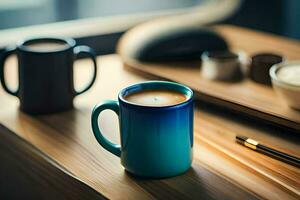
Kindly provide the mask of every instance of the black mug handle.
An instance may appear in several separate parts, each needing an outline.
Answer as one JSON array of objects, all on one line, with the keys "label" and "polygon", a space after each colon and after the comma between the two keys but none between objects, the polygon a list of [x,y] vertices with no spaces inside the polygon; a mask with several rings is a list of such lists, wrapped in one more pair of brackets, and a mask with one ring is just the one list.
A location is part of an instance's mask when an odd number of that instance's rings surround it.
[{"label": "black mug handle", "polygon": [[87,46],[83,45],[82,45],[74,48],[75,59],[77,59],[80,54],[84,54],[86,55],[92,60],[94,69],[92,78],[88,85],[83,89],[79,91],[76,91],[74,88],[75,94],[75,95],[79,95],[85,92],[91,88],[94,83],[96,79],[97,74],[97,70],[96,55],[93,49]]},{"label": "black mug handle", "polygon": [[10,94],[14,96],[18,96],[19,88],[18,86],[18,89],[16,91],[12,91],[8,86],[7,88],[7,85],[5,81],[4,72],[5,62],[8,57],[16,52],[16,49],[14,48],[5,48],[0,57],[0,77],[1,83],[5,91]]}]

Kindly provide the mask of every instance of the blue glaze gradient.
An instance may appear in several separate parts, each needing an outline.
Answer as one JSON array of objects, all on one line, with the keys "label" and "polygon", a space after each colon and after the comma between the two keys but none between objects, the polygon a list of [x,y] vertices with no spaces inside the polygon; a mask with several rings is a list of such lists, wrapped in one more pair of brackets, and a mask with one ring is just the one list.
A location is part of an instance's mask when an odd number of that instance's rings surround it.
[{"label": "blue glaze gradient", "polygon": [[[95,106],[92,115],[92,126],[94,134],[98,142],[107,150],[116,155],[121,157],[121,162],[127,171],[139,176],[157,178],[174,176],[182,173],[189,169],[191,165],[193,155],[192,151],[193,147],[193,94],[192,90],[185,86],[175,83],[163,81],[149,81],[127,87],[120,92],[118,97],[118,101],[105,101]],[[145,89],[167,89],[179,91],[187,95],[188,100],[180,104],[169,106],[159,107],[155,107],[139,105],[126,101],[123,97],[130,93]],[[100,131],[98,125],[98,116],[104,109],[110,109],[116,112],[119,116],[121,140],[121,146],[112,143],[105,138]]]}]

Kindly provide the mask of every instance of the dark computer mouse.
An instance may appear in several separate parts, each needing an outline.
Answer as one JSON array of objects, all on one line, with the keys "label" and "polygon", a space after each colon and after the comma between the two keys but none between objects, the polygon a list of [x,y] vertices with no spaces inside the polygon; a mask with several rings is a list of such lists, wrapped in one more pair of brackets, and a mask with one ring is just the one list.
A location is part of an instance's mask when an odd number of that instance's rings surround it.
[{"label": "dark computer mouse", "polygon": [[141,61],[145,61],[149,62],[154,61],[172,61],[187,60],[200,59],[201,54],[205,51],[223,51],[228,49],[228,46],[225,40],[218,34],[209,28],[196,26],[186,26],[183,24],[162,24],[158,23],[152,23],[144,25],[140,25],[130,30],[123,35],[118,46],[118,53],[123,56]]}]

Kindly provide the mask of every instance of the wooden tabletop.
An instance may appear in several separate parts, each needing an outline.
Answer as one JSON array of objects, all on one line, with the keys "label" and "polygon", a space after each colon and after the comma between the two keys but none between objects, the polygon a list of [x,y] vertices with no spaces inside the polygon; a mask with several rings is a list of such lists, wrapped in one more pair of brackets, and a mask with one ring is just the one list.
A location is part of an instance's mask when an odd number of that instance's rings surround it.
[{"label": "wooden tabletop", "polygon": [[[260,141],[265,144],[293,155],[300,156],[300,140],[299,135],[284,129],[276,128],[258,121],[242,117],[235,113],[229,113],[201,102],[196,102],[194,136],[195,141],[194,150],[194,160],[191,168],[187,173],[173,178],[152,180],[135,177],[125,172],[118,158],[103,149],[96,141],[92,133],[90,117],[93,106],[104,99],[117,99],[118,91],[130,84],[147,80],[148,78],[124,69],[120,59],[117,55],[98,57],[99,68],[97,82],[91,90],[75,99],[75,110],[51,115],[33,117],[18,111],[19,103],[17,99],[8,95],[1,88],[0,95],[0,122],[11,131],[0,126],[0,161],[15,163],[14,167],[26,180],[39,181],[45,184],[38,184],[43,189],[51,187],[73,199],[93,199],[98,198],[121,199],[256,199],[300,199],[300,169],[256,152],[237,144],[234,139],[236,134],[241,134]],[[106,110],[100,117],[99,123],[109,139],[115,142],[119,142],[118,120],[116,114]],[[86,60],[76,62],[75,71],[76,88],[83,86],[90,75],[91,63]],[[7,64],[7,79],[13,85],[16,79],[15,62],[12,58]],[[231,27],[226,27],[222,30],[234,35],[239,32],[243,33],[243,29]],[[45,181],[54,177],[60,177],[46,185]],[[6,155],[10,154],[15,156],[15,160]],[[28,165],[30,169],[24,170],[24,165]],[[270,41],[277,38],[270,36]],[[41,178],[36,180],[37,175]],[[0,185],[5,181],[0,181]]]}]

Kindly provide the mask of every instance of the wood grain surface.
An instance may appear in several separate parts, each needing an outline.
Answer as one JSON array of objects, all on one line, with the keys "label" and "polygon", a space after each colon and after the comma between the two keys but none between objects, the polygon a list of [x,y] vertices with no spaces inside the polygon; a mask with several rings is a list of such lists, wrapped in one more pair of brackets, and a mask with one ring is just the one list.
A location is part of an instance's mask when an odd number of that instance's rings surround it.
[{"label": "wood grain surface", "polygon": [[[229,82],[208,80],[200,75],[200,62],[152,63],[140,62],[124,56],[121,54],[122,59],[126,67],[142,73],[151,75],[157,78],[175,81],[185,84],[192,88],[196,93],[200,99],[247,114],[265,121],[294,129],[300,132],[300,112],[290,108],[279,97],[272,88],[255,82],[247,78],[239,82]],[[281,37],[264,33],[260,33],[240,28],[229,26],[217,26],[213,28],[226,38],[232,49],[246,52],[249,56],[263,52],[271,52],[283,55],[286,60],[300,60],[300,42],[286,39]],[[127,41],[123,39],[119,47],[119,52],[125,52],[124,45]]]},{"label": "wood grain surface", "polygon": [[[191,169],[183,175],[166,179],[140,179],[125,172],[118,158],[103,149],[96,141],[91,130],[90,119],[91,111],[94,105],[105,99],[116,99],[119,91],[130,84],[144,81],[149,79],[124,69],[120,58],[116,55],[98,57],[99,67],[98,78],[93,88],[84,95],[76,97],[74,110],[66,112],[42,116],[31,116],[18,111],[19,103],[17,98],[8,95],[1,88],[0,93],[0,122],[26,141],[34,146],[63,168],[68,170],[75,178],[86,184],[105,197],[111,199],[261,199],[300,199],[300,169],[256,152],[237,144],[234,139],[236,134],[241,134],[257,140],[267,145],[293,155],[300,157],[300,140],[299,135],[286,129],[277,128],[248,118],[242,117],[236,113],[229,113],[210,105],[200,102],[196,102],[194,136],[195,140],[194,149],[194,159]],[[101,115],[99,121],[101,129],[108,138],[115,142],[119,142],[118,118],[114,113],[107,111]],[[76,62],[75,71],[76,88],[84,86],[90,75],[90,63],[87,59]],[[7,64],[7,78],[12,86],[16,83],[15,62],[13,58]],[[62,177],[58,182],[65,182]],[[5,143],[6,137],[0,139]]]},{"label": "wood grain surface", "polygon": [[0,199],[6,200],[11,199],[42,199],[46,200],[61,199],[76,199],[80,200],[97,199],[106,199],[99,193],[77,179],[66,169],[62,167],[29,143],[24,140],[0,124],[0,158],[1,162],[0,171]]}]

